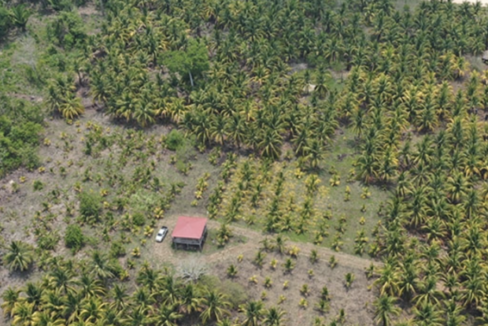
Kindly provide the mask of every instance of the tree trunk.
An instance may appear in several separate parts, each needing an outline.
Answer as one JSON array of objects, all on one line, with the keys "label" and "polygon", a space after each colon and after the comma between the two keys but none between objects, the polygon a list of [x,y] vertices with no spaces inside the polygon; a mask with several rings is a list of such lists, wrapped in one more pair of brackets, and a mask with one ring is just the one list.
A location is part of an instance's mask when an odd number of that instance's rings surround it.
[{"label": "tree trunk", "polygon": [[191,72],[189,72],[190,82],[191,82],[191,86],[194,87],[194,83],[193,78]]}]

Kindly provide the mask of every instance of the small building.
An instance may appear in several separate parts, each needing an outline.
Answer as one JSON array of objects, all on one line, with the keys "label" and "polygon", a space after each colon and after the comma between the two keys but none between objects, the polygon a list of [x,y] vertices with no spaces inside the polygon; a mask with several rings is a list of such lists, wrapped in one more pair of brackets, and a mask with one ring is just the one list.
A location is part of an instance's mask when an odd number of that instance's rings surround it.
[{"label": "small building", "polygon": [[198,217],[188,217],[182,216],[178,218],[178,219],[175,227],[172,234],[172,242],[175,248],[180,248],[182,247],[186,249],[193,248],[197,248],[201,250],[207,234],[207,219]]}]

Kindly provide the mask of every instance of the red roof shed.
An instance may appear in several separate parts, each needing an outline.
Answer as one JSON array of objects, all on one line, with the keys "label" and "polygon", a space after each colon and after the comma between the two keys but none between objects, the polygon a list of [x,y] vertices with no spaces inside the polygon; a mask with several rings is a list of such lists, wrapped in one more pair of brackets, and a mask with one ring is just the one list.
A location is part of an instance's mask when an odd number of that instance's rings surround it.
[{"label": "red roof shed", "polygon": [[207,218],[192,217],[188,217],[182,216],[177,219],[178,220],[172,234],[172,238],[180,238],[200,240],[203,236],[206,229]]}]

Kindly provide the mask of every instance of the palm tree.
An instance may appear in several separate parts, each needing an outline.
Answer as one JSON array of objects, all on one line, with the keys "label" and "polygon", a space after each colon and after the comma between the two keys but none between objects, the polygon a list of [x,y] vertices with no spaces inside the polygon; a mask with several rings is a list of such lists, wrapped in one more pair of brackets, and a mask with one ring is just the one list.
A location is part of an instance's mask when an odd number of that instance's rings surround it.
[{"label": "palm tree", "polygon": [[160,287],[164,280],[164,279],[161,275],[160,271],[157,271],[151,268],[148,264],[144,264],[137,276],[136,280],[139,285],[142,285],[148,288],[150,292],[152,292],[159,287]]},{"label": "palm tree", "polygon": [[30,303],[34,304],[34,308],[37,309],[38,306],[41,302],[41,298],[43,294],[43,290],[41,286],[39,284],[35,284],[30,282],[28,282],[25,290],[26,298],[25,298],[28,303]]},{"label": "palm tree", "polygon": [[283,254],[287,249],[286,243],[287,239],[282,235],[278,234],[274,240],[274,245],[273,247],[281,254]]},{"label": "palm tree", "polygon": [[11,271],[24,271],[28,270],[31,266],[34,260],[34,258],[31,246],[21,241],[12,241],[6,249],[6,251],[3,257],[3,264]]},{"label": "palm tree", "polygon": [[261,322],[266,312],[262,301],[249,301],[245,304],[240,306],[241,311],[245,313],[245,318],[242,323],[243,326],[258,326]]},{"label": "palm tree", "polygon": [[150,319],[152,323],[154,323],[159,326],[176,326],[178,325],[177,321],[183,317],[184,315],[178,313],[177,310],[177,305],[162,305],[156,312],[154,317]]},{"label": "palm tree", "polygon": [[28,303],[24,301],[25,302],[17,302],[13,308],[12,310],[12,314],[13,318],[12,321],[12,325],[33,326],[35,326],[34,313],[34,304],[30,303]]},{"label": "palm tree", "polygon": [[33,324],[37,326],[61,326],[66,325],[66,321],[64,319],[60,318],[59,318],[55,315],[47,311],[35,311],[32,317],[33,323]]},{"label": "palm tree", "polygon": [[271,326],[278,326],[283,325],[285,312],[280,309],[273,307],[272,307],[266,311],[263,321],[264,325]]},{"label": "palm tree", "polygon": [[26,8],[24,4],[20,4],[11,8],[10,13],[11,21],[15,27],[19,28],[23,31],[25,31],[28,20],[31,15],[32,14],[30,10]]},{"label": "palm tree", "polygon": [[201,315],[202,320],[204,323],[208,321],[219,321],[223,316],[228,314],[230,312],[226,309],[230,306],[230,302],[226,301],[226,296],[220,293],[215,290],[208,290],[202,298],[202,305],[203,309]]},{"label": "palm tree", "polygon": [[11,288],[8,288],[2,295],[3,303],[2,301],[1,307],[3,311],[5,316],[7,316],[12,315],[12,311],[15,305],[19,300],[19,295],[20,291],[19,290],[15,290]]},{"label": "palm tree", "polygon": [[441,313],[441,309],[433,304],[426,302],[428,303],[423,303],[418,307],[414,307],[413,311],[415,315],[415,324],[421,326],[439,326],[443,325],[443,321],[441,317],[440,318]]},{"label": "palm tree", "polygon": [[59,288],[63,289],[65,295],[66,294],[74,290],[74,284],[73,275],[71,271],[66,268],[57,266],[49,273],[48,277],[48,281],[51,288]]},{"label": "palm tree", "polygon": [[112,261],[107,257],[103,254],[97,250],[92,252],[92,258],[90,262],[90,273],[95,276],[101,280],[105,281],[106,280],[114,277],[114,272],[115,268]]},{"label": "palm tree", "polygon": [[182,291],[180,300],[179,301],[179,312],[186,314],[191,314],[197,312],[201,310],[201,305],[202,301],[196,288],[193,284],[187,284]]},{"label": "palm tree", "polygon": [[392,315],[396,316],[400,314],[401,310],[399,307],[395,306],[396,299],[386,294],[382,294],[374,303],[376,309],[375,314],[375,319],[378,324],[383,326],[387,326],[391,325],[391,317]]},{"label": "palm tree", "polygon": [[260,139],[257,145],[260,152],[264,157],[268,157],[276,159],[281,155],[282,138],[276,130],[270,129],[266,129],[262,134],[258,136]]},{"label": "palm tree", "polygon": [[84,296],[101,296],[105,294],[106,290],[106,289],[103,285],[101,280],[95,278],[91,275],[84,273],[83,273],[77,282],[77,284],[80,288],[80,293]]},{"label": "palm tree", "polygon": [[91,296],[84,299],[81,304],[80,318],[86,322],[96,323],[97,321],[101,320],[106,313],[108,304],[106,302],[102,302],[100,298],[95,296]]}]

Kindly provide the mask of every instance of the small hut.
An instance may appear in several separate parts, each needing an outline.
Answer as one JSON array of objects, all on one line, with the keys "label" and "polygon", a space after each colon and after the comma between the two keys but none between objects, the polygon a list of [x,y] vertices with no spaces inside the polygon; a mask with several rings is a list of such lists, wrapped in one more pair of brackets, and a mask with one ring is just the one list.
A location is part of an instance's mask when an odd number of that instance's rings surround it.
[{"label": "small hut", "polygon": [[195,248],[201,250],[207,234],[207,228],[206,226],[207,222],[207,218],[192,217],[188,217],[182,216],[178,218],[178,219],[175,227],[172,234],[172,241],[176,249],[182,247],[186,249]]}]

